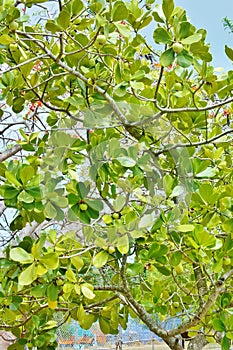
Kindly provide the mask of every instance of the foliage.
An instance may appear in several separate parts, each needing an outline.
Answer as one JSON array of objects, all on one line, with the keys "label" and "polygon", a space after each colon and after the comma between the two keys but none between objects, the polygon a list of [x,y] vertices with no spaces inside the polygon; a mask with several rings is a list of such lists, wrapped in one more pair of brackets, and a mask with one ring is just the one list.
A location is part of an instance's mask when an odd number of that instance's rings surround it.
[{"label": "foliage", "polygon": [[[232,147],[233,70],[219,75],[211,65],[212,56],[205,41],[206,33],[205,29],[197,29],[189,22],[184,9],[175,6],[172,0],[163,0],[161,5],[149,0],[145,2],[104,0],[57,2],[57,8],[43,1],[28,0],[21,4],[7,0],[1,6],[0,60],[2,65],[1,90],[2,145],[7,146],[0,156],[1,187],[0,192],[6,208],[11,208],[6,216],[12,240],[0,261],[1,329],[10,330],[18,339],[11,349],[23,349],[25,344],[30,348],[55,349],[57,345],[55,332],[59,324],[53,315],[63,313],[62,323],[73,317],[85,330],[98,320],[102,332],[116,334],[120,325],[125,329],[129,315],[137,317],[166,342],[171,349],[182,349],[181,336],[194,337],[201,332],[206,335],[207,341],[217,342],[218,332],[222,334],[222,349],[228,349],[233,338],[232,323],[232,271],[233,254],[232,231],[233,226]],[[153,29],[153,43],[145,40],[143,28]],[[174,328],[166,331],[165,320],[176,319]],[[226,54],[233,61],[232,49],[226,46]]]}]

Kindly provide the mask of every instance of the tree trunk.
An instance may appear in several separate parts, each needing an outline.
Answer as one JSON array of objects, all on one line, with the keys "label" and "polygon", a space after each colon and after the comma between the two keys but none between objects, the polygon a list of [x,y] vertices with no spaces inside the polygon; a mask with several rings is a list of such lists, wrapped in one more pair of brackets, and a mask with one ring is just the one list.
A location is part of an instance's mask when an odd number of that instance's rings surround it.
[{"label": "tree trunk", "polygon": [[200,334],[196,335],[193,339],[191,339],[188,345],[188,350],[202,350],[204,346],[208,344],[208,343],[204,335],[205,334]]},{"label": "tree trunk", "polygon": [[13,344],[16,338],[15,337],[12,333],[1,330],[0,333],[0,349],[3,350],[7,350],[8,346],[12,344],[12,342]]}]

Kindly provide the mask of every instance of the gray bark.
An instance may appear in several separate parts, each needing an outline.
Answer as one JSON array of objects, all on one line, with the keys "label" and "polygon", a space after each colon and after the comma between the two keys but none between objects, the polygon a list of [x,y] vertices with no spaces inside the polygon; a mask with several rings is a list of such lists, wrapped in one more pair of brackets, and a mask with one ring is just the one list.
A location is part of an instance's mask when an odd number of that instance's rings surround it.
[{"label": "gray bark", "polygon": [[205,334],[198,334],[192,339],[191,339],[188,345],[188,350],[201,350],[205,347],[204,346],[208,344],[208,343],[204,335]]}]

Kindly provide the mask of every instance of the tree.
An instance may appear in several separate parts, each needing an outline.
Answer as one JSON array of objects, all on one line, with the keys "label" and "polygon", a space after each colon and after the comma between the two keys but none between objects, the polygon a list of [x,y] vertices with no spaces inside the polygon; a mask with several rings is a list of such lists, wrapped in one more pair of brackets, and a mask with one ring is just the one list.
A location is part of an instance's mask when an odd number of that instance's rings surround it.
[{"label": "tree", "polygon": [[[233,78],[232,71],[219,75],[211,65],[212,56],[205,41],[206,33],[205,29],[197,29],[189,22],[184,9],[175,6],[172,0],[163,0],[161,6],[153,1],[86,1],[76,0],[47,3],[40,1],[13,2],[9,0],[1,4],[1,84],[2,102],[1,111],[2,129],[0,133],[3,150],[1,154],[1,194],[4,205],[2,212],[2,239],[7,243],[1,262],[1,317],[0,328],[12,332],[18,340],[8,349],[23,349],[25,345],[39,349],[55,349],[57,345],[55,331],[60,324],[73,317],[85,330],[98,320],[102,332],[116,334],[119,326],[126,328],[129,316],[138,318],[174,350],[181,350],[185,339],[191,339],[189,348],[201,349],[206,342],[221,342],[222,349],[229,349],[233,337],[232,294],[233,221],[232,154],[232,94]],[[153,43],[144,38],[144,27],[153,32]],[[232,48],[227,48],[227,56],[232,59]],[[168,329],[166,325],[168,321],[175,325]]]}]

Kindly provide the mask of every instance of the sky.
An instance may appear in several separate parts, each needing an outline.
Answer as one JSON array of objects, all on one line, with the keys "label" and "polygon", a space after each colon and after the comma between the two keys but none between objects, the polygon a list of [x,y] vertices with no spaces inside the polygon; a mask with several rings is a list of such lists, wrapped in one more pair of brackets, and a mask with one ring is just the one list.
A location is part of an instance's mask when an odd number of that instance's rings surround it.
[{"label": "sky", "polygon": [[202,28],[206,29],[208,33],[206,40],[210,44],[211,50],[213,57],[213,65],[216,67],[222,67],[226,70],[233,69],[233,63],[229,60],[225,54],[224,49],[225,44],[233,48],[233,33],[231,34],[226,30],[224,30],[222,19],[227,16],[229,19],[233,20],[233,0],[175,0],[175,5],[183,7],[187,11],[187,15],[190,17],[191,23],[195,25],[197,29]]}]

